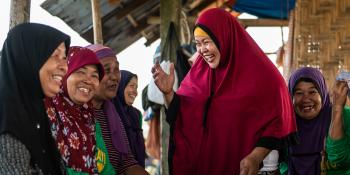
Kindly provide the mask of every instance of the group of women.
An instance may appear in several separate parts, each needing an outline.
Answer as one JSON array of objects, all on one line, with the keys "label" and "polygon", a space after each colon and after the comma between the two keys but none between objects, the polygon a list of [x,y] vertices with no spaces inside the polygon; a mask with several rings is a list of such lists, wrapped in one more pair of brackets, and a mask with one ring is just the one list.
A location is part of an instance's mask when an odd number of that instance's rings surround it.
[{"label": "group of women", "polygon": [[[163,93],[167,108],[167,120],[170,125],[169,160],[169,173],[178,175],[235,174],[245,175],[268,174],[281,174],[275,168],[270,171],[266,169],[259,171],[262,167],[268,167],[263,160],[278,150],[279,156],[273,155],[272,159],[280,159],[280,172],[292,175],[350,174],[350,115],[350,109],[345,106],[349,89],[345,81],[336,81],[331,99],[324,79],[320,71],[313,68],[301,68],[294,72],[289,80],[288,87],[277,69],[232,15],[224,10],[215,8],[204,11],[198,18],[193,32],[198,53],[192,67],[175,93],[172,88],[174,83],[174,65],[170,66],[170,75],[166,74],[157,62],[151,70],[156,84]],[[147,174],[144,168],[145,151],[141,123],[141,113],[131,105],[137,95],[137,75],[127,71],[119,71],[119,64],[114,53],[110,48],[100,45],[92,45],[85,47],[70,47],[70,37],[55,29],[41,24],[20,24],[9,32],[2,51],[0,73],[0,174]]]},{"label": "group of women", "polygon": [[319,70],[307,67],[296,70],[289,79],[288,87],[279,72],[253,40],[230,13],[220,9],[209,9],[201,14],[198,18],[193,32],[198,55],[192,67],[175,93],[172,88],[174,81],[173,64],[170,74],[166,74],[158,64],[154,65],[152,72],[156,84],[163,93],[167,108],[167,120],[170,125],[169,162],[170,174],[192,175],[197,174],[236,174],[242,175],[271,174],[308,175],[331,174],[350,174],[350,147],[349,109],[345,105],[349,89],[346,81],[337,81],[331,101],[324,78]]},{"label": "group of women", "polygon": [[149,174],[144,170],[145,152],[140,121],[142,115],[132,105],[137,95],[137,76],[127,71],[120,71],[116,55],[110,48],[99,45],[93,45],[85,47],[74,46],[70,48],[70,37],[54,28],[42,24],[24,23],[11,29],[4,44],[1,57],[0,114],[0,174],[67,174],[71,175],[98,174],[133,174],[140,175]]}]

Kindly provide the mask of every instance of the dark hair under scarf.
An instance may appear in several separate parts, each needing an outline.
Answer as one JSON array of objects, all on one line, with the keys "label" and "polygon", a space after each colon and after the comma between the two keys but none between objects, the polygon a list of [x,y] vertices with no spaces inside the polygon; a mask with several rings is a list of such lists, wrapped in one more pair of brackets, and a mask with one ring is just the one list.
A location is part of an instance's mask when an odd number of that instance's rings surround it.
[{"label": "dark hair under scarf", "polygon": [[1,58],[0,77],[0,134],[8,133],[20,140],[24,144],[31,154],[31,163],[36,164],[42,170],[44,174],[59,174],[60,170],[59,155],[50,131],[48,123],[48,118],[45,111],[43,100],[44,96],[39,77],[39,70],[59,45],[64,41],[67,53],[70,43],[70,37],[56,29],[42,24],[26,23],[18,25],[10,30],[3,46]]},{"label": "dark hair under scarf", "polygon": [[307,120],[303,119],[296,113],[296,120],[297,124],[298,134],[300,138],[300,144],[290,147],[289,152],[290,159],[289,160],[289,173],[294,174],[312,175],[316,174],[320,174],[321,151],[324,149],[324,140],[327,134],[328,128],[330,124],[331,116],[331,105],[329,96],[324,78],[320,71],[317,69],[308,67],[304,67],[297,70],[292,74],[289,80],[289,91],[292,97],[293,97],[295,87],[299,82],[311,80],[316,87],[322,99],[322,107],[320,112],[317,117],[311,120]]},{"label": "dark hair under scarf", "polygon": [[127,85],[133,77],[137,77],[137,75],[125,70],[121,70],[121,79],[118,87],[117,96],[111,101],[113,102],[120,117],[124,125],[128,138],[130,145],[130,147],[135,158],[142,167],[145,167],[145,148],[143,135],[141,126],[140,125],[140,111],[134,107],[126,104],[125,99],[124,92]]}]

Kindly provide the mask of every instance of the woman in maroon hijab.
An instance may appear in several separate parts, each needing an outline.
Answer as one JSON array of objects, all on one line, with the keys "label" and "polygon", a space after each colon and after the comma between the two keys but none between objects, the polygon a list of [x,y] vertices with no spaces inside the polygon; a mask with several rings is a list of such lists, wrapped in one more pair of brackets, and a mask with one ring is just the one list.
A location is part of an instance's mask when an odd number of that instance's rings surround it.
[{"label": "woman in maroon hijab", "polygon": [[174,81],[173,64],[169,76],[157,64],[152,68],[153,76],[157,85],[164,94],[166,103],[169,107],[167,113],[167,120],[171,127],[171,131],[169,154],[169,165],[171,174],[196,174],[200,175],[213,174],[227,174],[256,175],[263,159],[271,150],[280,148],[296,142],[296,128],[292,103],[284,80],[273,64],[231,14],[221,9],[214,8],[203,12],[197,20],[194,33],[198,55],[198,59],[182,82],[176,94],[172,89]]}]

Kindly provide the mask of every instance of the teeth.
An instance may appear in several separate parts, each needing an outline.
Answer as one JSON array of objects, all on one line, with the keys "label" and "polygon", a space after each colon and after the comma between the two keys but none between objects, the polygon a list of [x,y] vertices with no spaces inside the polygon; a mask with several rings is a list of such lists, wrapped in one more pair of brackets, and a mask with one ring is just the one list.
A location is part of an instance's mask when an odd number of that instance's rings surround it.
[{"label": "teeth", "polygon": [[312,106],[307,106],[309,107],[304,107],[304,110],[311,110],[312,108]]},{"label": "teeth", "polygon": [[53,78],[54,80],[58,80],[61,81],[62,80],[62,76],[60,76],[54,75]]},{"label": "teeth", "polygon": [[79,88],[79,90],[83,92],[88,93],[90,91],[86,88]]}]

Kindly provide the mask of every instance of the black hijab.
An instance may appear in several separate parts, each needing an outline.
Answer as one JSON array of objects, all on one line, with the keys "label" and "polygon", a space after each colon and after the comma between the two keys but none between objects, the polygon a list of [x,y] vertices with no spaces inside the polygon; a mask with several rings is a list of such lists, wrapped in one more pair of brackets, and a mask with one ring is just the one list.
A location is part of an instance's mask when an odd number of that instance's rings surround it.
[{"label": "black hijab", "polygon": [[37,166],[42,170],[44,174],[60,174],[60,166],[59,159],[60,157],[49,127],[48,120],[43,101],[44,96],[39,77],[39,70],[59,45],[60,43],[65,42],[67,54],[70,44],[70,37],[54,28],[42,24],[24,23],[17,26],[10,30],[4,43],[1,55],[0,68],[0,134],[9,133],[23,143],[29,151],[31,155],[31,160],[32,166]]}]

